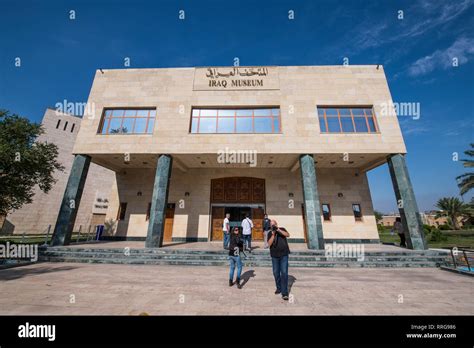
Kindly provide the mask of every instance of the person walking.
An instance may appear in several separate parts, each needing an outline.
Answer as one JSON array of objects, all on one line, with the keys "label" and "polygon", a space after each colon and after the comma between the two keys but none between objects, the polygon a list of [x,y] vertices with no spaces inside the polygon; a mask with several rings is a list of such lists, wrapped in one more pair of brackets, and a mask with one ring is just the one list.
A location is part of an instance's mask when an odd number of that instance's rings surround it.
[{"label": "person walking", "polygon": [[252,229],[254,226],[252,221],[249,216],[249,214],[246,214],[246,216],[242,222],[241,224],[242,228],[242,233],[243,239],[245,243],[246,248],[245,249],[249,251],[251,254],[251,239]]},{"label": "person walking", "polygon": [[268,232],[272,231],[271,230],[271,221],[268,217],[268,213],[264,215],[263,225],[263,229],[264,233],[263,234],[264,244],[264,248],[267,249],[268,247]]},{"label": "person walking", "polygon": [[268,243],[270,247],[270,253],[272,260],[272,268],[276,286],[275,294],[281,294],[284,301],[289,299],[288,276],[288,262],[290,251],[287,240],[290,235],[286,229],[282,227],[278,227],[277,220],[271,220],[271,230],[268,234]]},{"label": "person walking", "polygon": [[230,235],[230,214],[228,213],[227,212],[223,221],[222,229],[223,233],[223,245],[224,249],[227,249],[229,247]]},{"label": "person walking", "polygon": [[393,226],[392,231],[396,231],[400,238],[400,246],[402,247],[406,247],[406,239],[403,225],[400,217],[396,217],[396,219]]},{"label": "person walking", "polygon": [[236,283],[238,288],[241,289],[243,285],[240,283],[240,279],[242,271],[242,264],[241,255],[240,255],[243,250],[243,240],[239,234],[239,228],[235,227],[230,237],[229,250],[229,258],[228,256],[230,266],[229,281],[229,286],[233,286],[234,282],[233,281],[235,269],[235,266],[237,266],[237,274]]}]

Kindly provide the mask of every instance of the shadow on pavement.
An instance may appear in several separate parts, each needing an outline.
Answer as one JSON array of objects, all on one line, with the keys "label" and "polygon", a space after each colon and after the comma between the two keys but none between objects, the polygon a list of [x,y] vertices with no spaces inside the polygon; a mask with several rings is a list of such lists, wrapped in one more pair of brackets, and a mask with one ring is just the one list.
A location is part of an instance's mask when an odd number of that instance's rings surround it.
[{"label": "shadow on pavement", "polygon": [[11,268],[0,270],[0,281],[6,281],[13,280],[33,275],[38,275],[55,272],[68,271],[78,268],[79,267],[69,266],[52,267],[45,264],[41,264],[43,265],[34,267],[32,265],[28,266],[19,267]]},{"label": "shadow on pavement", "polygon": [[249,280],[251,278],[255,277],[255,271],[253,270],[248,270],[241,275],[241,279],[242,283],[241,284],[243,288],[245,285]]}]

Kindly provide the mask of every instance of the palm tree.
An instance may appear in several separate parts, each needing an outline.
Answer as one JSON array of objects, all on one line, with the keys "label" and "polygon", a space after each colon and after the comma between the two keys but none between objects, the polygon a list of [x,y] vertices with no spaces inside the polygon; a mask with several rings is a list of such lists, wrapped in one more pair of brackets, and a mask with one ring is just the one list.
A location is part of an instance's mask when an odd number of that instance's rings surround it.
[{"label": "palm tree", "polygon": [[458,219],[459,217],[464,216],[468,214],[468,205],[464,204],[461,200],[456,197],[445,197],[440,199],[439,199],[435,206],[441,210],[437,213],[436,217],[448,217],[451,221],[453,228],[456,230],[460,229]]},{"label": "palm tree", "polygon": [[[474,172],[469,172],[456,177],[456,179],[458,182],[458,186],[460,189],[460,195],[464,195],[466,193],[474,187]],[[474,167],[474,160],[470,159],[462,159],[461,162],[463,162],[463,166],[467,168],[470,168]],[[474,143],[470,143],[471,149],[464,152],[467,156],[474,157]]]}]

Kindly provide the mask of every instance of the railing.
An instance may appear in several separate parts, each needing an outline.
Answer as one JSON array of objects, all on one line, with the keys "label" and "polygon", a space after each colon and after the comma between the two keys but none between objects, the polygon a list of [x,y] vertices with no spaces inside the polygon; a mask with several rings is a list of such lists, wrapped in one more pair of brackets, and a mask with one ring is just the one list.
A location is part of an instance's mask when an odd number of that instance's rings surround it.
[{"label": "railing", "polygon": [[[451,248],[451,255],[453,262],[454,268],[458,270],[458,267],[464,267],[466,266],[470,273],[474,271],[474,264],[472,268],[471,266],[468,254],[470,253],[474,253],[474,250],[455,247]],[[459,260],[457,260],[457,257],[460,253],[463,257],[461,260],[465,261],[465,265],[459,265]]]},{"label": "railing", "polygon": [[[28,234],[25,230],[22,234],[12,235],[0,236],[0,243],[5,241],[9,241],[12,243],[18,243],[23,244],[28,243],[35,244],[39,244],[46,247],[51,245],[52,237],[52,226],[48,225],[41,233],[35,234]],[[79,229],[77,231],[73,231],[71,237],[71,244],[80,243],[86,243],[93,242],[97,241],[96,237],[97,225],[88,225],[84,230],[88,230],[85,234],[83,231],[83,225],[79,225]]]}]

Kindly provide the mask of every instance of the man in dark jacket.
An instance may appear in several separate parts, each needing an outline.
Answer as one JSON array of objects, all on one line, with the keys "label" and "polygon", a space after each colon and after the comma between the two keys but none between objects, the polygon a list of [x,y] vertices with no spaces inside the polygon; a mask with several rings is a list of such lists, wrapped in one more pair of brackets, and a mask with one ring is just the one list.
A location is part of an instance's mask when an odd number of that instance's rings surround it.
[{"label": "man in dark jacket", "polygon": [[270,253],[272,260],[272,266],[276,287],[275,295],[281,293],[283,300],[289,300],[288,277],[288,260],[290,252],[287,239],[290,236],[286,229],[282,227],[278,227],[276,220],[271,220],[272,229],[268,234],[268,243],[270,247]]},{"label": "man in dark jacket", "polygon": [[240,290],[242,287],[240,280],[242,269],[242,262],[240,254],[243,250],[243,245],[244,243],[242,239],[239,234],[239,228],[235,227],[232,232],[230,237],[229,250],[229,261],[230,267],[229,282],[229,286],[233,286],[234,282],[233,282],[235,267],[237,264],[237,281],[236,279],[237,286]]}]

